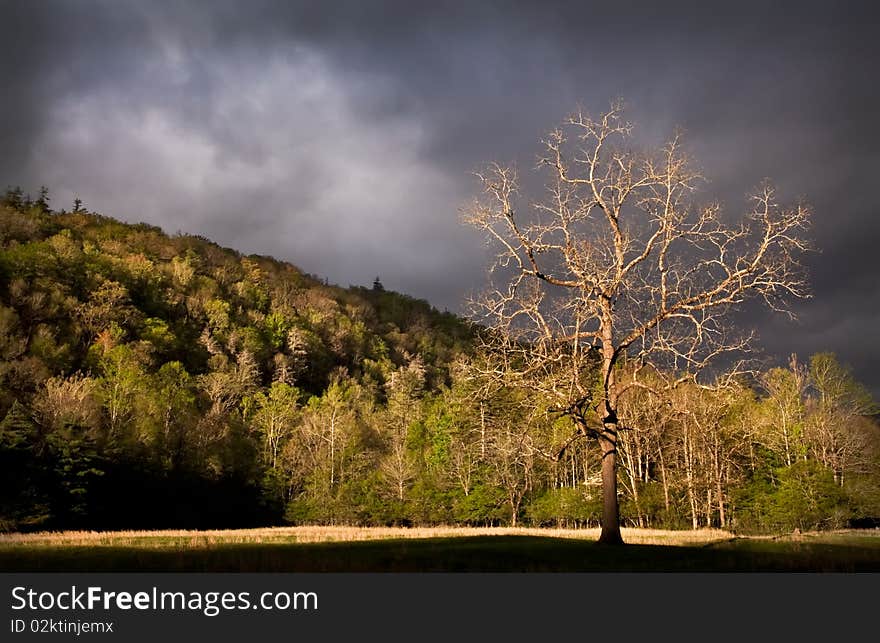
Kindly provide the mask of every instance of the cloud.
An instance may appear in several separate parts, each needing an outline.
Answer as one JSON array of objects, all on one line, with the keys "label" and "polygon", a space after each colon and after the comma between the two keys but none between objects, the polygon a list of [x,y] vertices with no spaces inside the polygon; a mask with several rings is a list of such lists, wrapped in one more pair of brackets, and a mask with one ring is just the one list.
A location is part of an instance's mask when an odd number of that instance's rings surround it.
[{"label": "cloud", "polygon": [[0,59],[5,94],[0,106],[0,182],[34,190],[48,184],[56,207],[69,207],[75,195],[105,214],[204,235],[243,251],[270,254],[342,284],[369,284],[377,273],[385,284],[454,310],[483,280],[484,250],[476,233],[457,224],[457,209],[475,195],[470,173],[489,161],[514,162],[527,176],[543,135],[580,102],[594,112],[619,95],[627,101],[641,142],[660,142],[678,125],[710,181],[702,196],[720,200],[731,213],[744,211],[746,193],[767,176],[775,181],[783,202],[806,198],[816,211],[814,237],[822,252],[809,258],[816,298],[803,305],[800,325],[783,324],[770,314],[748,309],[737,320],[758,330],[767,352],[784,359],[790,351],[836,350],[880,394],[880,376],[871,366],[880,356],[874,336],[878,305],[873,288],[880,223],[872,205],[880,90],[872,75],[879,56],[868,7],[802,2],[796,7],[743,2],[721,8],[694,2],[600,4],[560,0],[529,4],[497,0],[483,3],[337,2],[331,10],[315,4],[273,0],[193,2],[47,1],[6,5]]},{"label": "cloud", "polygon": [[[56,207],[62,207],[78,196],[92,209],[132,221],[145,220],[173,231],[205,234],[237,249],[289,258],[307,270],[343,284],[368,283],[380,273],[388,286],[411,290],[448,282],[462,267],[455,248],[468,246],[469,239],[458,225],[454,206],[461,198],[459,186],[421,157],[426,136],[422,122],[404,114],[378,119],[362,114],[358,106],[383,90],[383,79],[348,75],[333,68],[321,55],[302,46],[282,47],[267,57],[213,57],[207,65],[201,65],[172,45],[125,81],[92,92],[67,96],[53,107],[34,153],[43,182],[52,186]],[[202,97],[197,109],[182,109],[175,95],[183,99],[195,82]],[[442,304],[456,306],[451,292]]]}]

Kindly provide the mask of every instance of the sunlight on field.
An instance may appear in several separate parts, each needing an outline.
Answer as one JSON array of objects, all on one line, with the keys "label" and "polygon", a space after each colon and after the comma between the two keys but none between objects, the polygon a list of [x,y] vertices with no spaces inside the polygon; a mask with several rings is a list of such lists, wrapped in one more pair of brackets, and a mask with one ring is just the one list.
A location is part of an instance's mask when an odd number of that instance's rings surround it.
[{"label": "sunlight on field", "polygon": [[[206,531],[174,530],[127,531],[105,532],[81,531],[0,534],[0,547],[17,546],[129,546],[149,548],[202,548],[216,545],[264,543],[309,543],[359,541],[390,539],[433,538],[516,535],[598,540],[600,529],[479,528],[451,527],[416,528],[385,527],[319,526],[290,527]],[[623,537],[627,543],[680,546],[701,545],[728,540],[734,537],[731,533],[721,530],[706,529],[691,531],[681,531],[623,528]]]}]

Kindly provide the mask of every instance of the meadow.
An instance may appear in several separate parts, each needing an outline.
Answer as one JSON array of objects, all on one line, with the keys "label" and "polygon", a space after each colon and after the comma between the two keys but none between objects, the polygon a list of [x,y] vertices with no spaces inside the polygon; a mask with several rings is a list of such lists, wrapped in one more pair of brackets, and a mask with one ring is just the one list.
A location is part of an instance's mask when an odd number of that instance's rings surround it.
[{"label": "meadow", "polygon": [[748,537],[713,529],[689,531],[623,529],[626,547],[603,546],[597,543],[598,529],[460,528],[370,528],[331,526],[302,526],[296,527],[202,531],[175,530],[98,532],[77,531],[22,534],[0,534],[0,571],[56,571],[79,572],[130,571],[257,572],[760,572],[880,572],[880,530],[856,530]]}]

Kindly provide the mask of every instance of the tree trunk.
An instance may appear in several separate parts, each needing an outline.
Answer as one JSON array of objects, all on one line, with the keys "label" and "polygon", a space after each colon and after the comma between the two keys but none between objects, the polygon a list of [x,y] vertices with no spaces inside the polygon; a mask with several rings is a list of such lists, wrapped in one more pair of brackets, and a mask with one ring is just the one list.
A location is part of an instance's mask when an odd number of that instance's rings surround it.
[{"label": "tree trunk", "polygon": [[625,466],[631,487],[632,495],[637,515],[638,527],[644,527],[644,523],[639,498],[638,485],[641,479],[641,465],[637,439],[628,440],[626,434],[619,434],[619,439],[622,441],[624,449],[624,458]]},{"label": "tree trunk", "polygon": [[719,514],[719,525],[721,529],[725,528],[726,519],[725,510],[723,484],[723,478],[724,468],[721,456],[719,455],[720,447],[718,439],[716,434],[716,449],[713,455],[716,483],[716,491]]},{"label": "tree trunk", "polygon": [[670,500],[669,487],[666,474],[666,469],[663,454],[662,446],[658,445],[658,454],[662,483],[664,494],[664,503],[667,520],[670,509]]},{"label": "tree trunk", "polygon": [[696,530],[698,526],[697,504],[695,494],[695,486],[693,464],[691,457],[691,446],[689,438],[689,429],[685,425],[684,430],[683,454],[685,462],[685,468],[688,498],[690,503],[692,522],[692,528]]},{"label": "tree trunk", "polygon": [[712,487],[707,487],[706,504],[706,527],[711,529],[713,520],[712,521],[713,508]]},{"label": "tree trunk", "polygon": [[604,410],[603,427],[598,440],[602,455],[602,481],[603,503],[602,526],[599,543],[618,545],[623,544],[620,527],[617,481],[617,453],[618,429],[617,404],[618,400],[614,369],[615,355],[613,336],[613,327],[612,302],[610,296],[603,296],[603,305],[601,327],[603,367]]},{"label": "tree trunk", "polygon": [[605,544],[623,544],[620,528],[617,486],[617,473],[616,469],[617,453],[616,445],[617,439],[617,429],[616,422],[612,423],[605,423],[605,429],[599,439],[602,455],[602,475],[603,509],[602,528],[599,542]]}]

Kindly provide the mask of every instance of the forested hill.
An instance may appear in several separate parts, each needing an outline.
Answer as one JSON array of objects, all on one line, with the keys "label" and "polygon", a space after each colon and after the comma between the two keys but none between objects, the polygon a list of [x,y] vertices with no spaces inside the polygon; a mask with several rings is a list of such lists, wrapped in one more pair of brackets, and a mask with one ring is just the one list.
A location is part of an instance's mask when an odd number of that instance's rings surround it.
[{"label": "forested hill", "polygon": [[[325,394],[332,383],[362,398],[363,404],[384,405],[390,379],[401,369],[419,370],[424,391],[435,391],[448,381],[450,363],[471,344],[471,327],[451,313],[440,313],[424,301],[385,290],[377,278],[371,288],[331,286],[287,263],[260,256],[245,256],[198,236],[171,236],[148,224],[128,224],[85,210],[52,212],[44,195],[35,201],[8,190],[0,207],[0,419],[18,420],[18,440],[29,447],[30,465],[21,454],[3,472],[15,484],[15,467],[51,464],[53,481],[39,480],[24,495],[8,498],[0,517],[19,524],[74,524],[78,514],[88,523],[218,522],[198,517],[217,503],[223,522],[263,520],[252,503],[261,493],[265,463],[261,454],[266,428],[253,429],[263,408],[290,402],[290,412]],[[169,482],[169,474],[189,476],[198,495],[219,484],[249,506],[235,506],[234,498],[198,499],[199,511],[185,517],[188,507],[165,510],[166,493],[180,494],[182,485]],[[159,503],[140,498],[141,510],[119,511],[120,498],[94,499],[114,491],[100,479],[118,481],[117,476],[141,477],[123,485],[131,494],[143,494],[143,486],[157,485]]]},{"label": "forested hill", "polygon": [[305,393],[321,394],[335,371],[345,371],[351,378],[375,386],[382,386],[390,370],[420,356],[429,372],[430,389],[444,381],[450,361],[470,343],[470,326],[451,313],[440,313],[425,301],[383,289],[378,277],[371,288],[331,286],[289,264],[264,256],[245,256],[198,236],[165,234],[160,228],[141,223],[132,225],[86,211],[53,213],[41,205],[24,203],[8,194],[0,212],[0,272],[2,276],[3,332],[10,337],[4,358],[17,348],[31,366],[18,370],[11,393],[33,392],[45,376],[96,370],[104,351],[125,345],[146,368],[177,361],[191,374],[205,374],[231,362],[247,361],[258,385],[294,380]]}]

